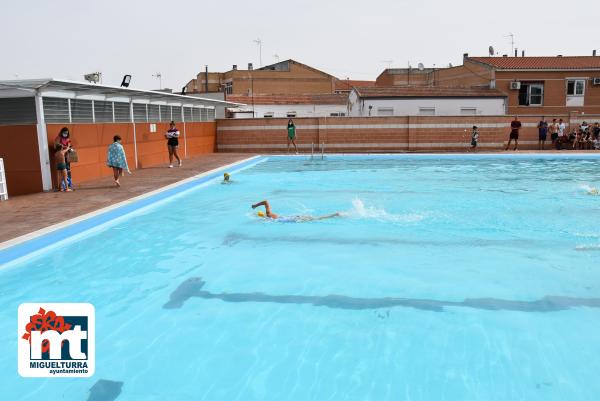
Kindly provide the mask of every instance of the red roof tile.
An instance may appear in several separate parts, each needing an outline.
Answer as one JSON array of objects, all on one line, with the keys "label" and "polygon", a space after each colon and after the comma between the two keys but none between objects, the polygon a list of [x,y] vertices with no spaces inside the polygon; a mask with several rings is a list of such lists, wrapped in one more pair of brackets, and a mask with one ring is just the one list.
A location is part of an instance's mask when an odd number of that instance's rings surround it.
[{"label": "red roof tile", "polygon": [[348,96],[344,94],[255,94],[254,96],[246,95],[227,95],[226,100],[232,102],[250,104],[271,105],[275,105],[279,104],[283,105],[294,104],[337,104],[342,105],[347,103]]},{"label": "red roof tile", "polygon": [[412,87],[390,86],[388,87],[370,87],[366,88],[360,87],[355,88],[361,97],[370,98],[387,98],[404,97],[408,98],[423,97],[445,97],[452,98],[475,97],[506,97],[505,94],[495,89],[479,88],[464,88],[442,87]]},{"label": "red roof tile", "polygon": [[484,63],[499,69],[536,70],[554,69],[565,70],[591,70],[600,69],[600,57],[596,56],[572,56],[556,57],[469,57],[468,60]]}]

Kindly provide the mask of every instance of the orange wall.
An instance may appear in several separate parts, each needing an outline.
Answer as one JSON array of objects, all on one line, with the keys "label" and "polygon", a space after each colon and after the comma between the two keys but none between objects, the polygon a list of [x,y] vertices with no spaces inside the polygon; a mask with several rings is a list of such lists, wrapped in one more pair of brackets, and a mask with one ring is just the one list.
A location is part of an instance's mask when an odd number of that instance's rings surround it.
[{"label": "orange wall", "polygon": [[[47,133],[50,149],[54,141],[63,126],[69,127],[73,147],[78,151],[79,161],[71,164],[73,180],[75,184],[111,175],[112,171],[106,166],[106,154],[108,146],[112,143],[114,135],[120,135],[124,146],[129,166],[132,171],[135,167],[133,133],[133,123],[105,123],[101,124],[47,124]],[[156,124],[156,132],[150,133],[150,123],[135,123],[136,130],[138,159],[138,168],[143,168],[168,163],[168,152],[164,133],[168,130],[169,124],[165,122]],[[187,142],[187,158],[213,152],[215,147],[216,135],[216,122],[193,122],[185,124],[186,139],[184,139],[184,123],[178,123],[178,127],[181,133],[179,153],[182,158],[185,154],[185,142]],[[53,158],[51,153],[53,169],[53,181],[55,174]]]},{"label": "orange wall", "polygon": [[7,187],[9,192],[9,196],[12,196],[42,191],[42,181],[37,136],[37,130],[36,125],[0,125],[0,158],[3,158],[6,172]]}]

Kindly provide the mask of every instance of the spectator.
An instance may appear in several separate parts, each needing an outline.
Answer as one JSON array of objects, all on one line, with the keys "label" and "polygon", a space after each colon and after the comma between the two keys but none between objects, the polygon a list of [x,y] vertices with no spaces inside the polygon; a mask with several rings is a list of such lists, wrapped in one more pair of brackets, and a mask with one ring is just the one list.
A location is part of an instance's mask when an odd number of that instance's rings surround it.
[{"label": "spectator", "polygon": [[122,176],[124,168],[130,175],[131,173],[128,166],[125,152],[123,147],[121,143],[121,138],[119,135],[115,135],[113,138],[114,143],[109,146],[107,154],[107,165],[113,169],[113,174],[116,187],[121,187],[119,180],[120,176]]},{"label": "spectator", "polygon": [[165,138],[167,138],[167,142],[169,155],[169,168],[173,168],[173,155],[177,159],[179,168],[182,166],[182,162],[177,152],[179,144],[178,139],[180,135],[179,130],[175,126],[175,122],[171,121],[169,129],[165,135]]},{"label": "spectator", "polygon": [[538,146],[539,150],[543,150],[547,136],[548,127],[548,123],[545,121],[545,117],[542,117],[541,121],[539,122],[537,127],[538,129]]},{"label": "spectator", "polygon": [[62,191],[69,192],[73,190],[68,187],[67,178],[67,172],[66,165],[65,156],[69,149],[58,143],[56,143],[54,148],[55,154],[55,159],[57,171],[57,179],[58,191]]},{"label": "spectator", "polygon": [[511,132],[510,134],[508,143],[505,150],[508,150],[513,140],[515,141],[515,146],[513,150],[516,151],[518,147],[518,143],[519,133],[520,130],[522,125],[520,121],[518,120],[518,116],[515,116],[514,120],[511,123]]},{"label": "spectator", "polygon": [[471,140],[471,149],[475,149],[477,147],[479,136],[478,128],[477,126],[473,126],[473,128]]},{"label": "spectator", "polygon": [[552,146],[555,146],[558,138],[558,125],[557,120],[558,119],[554,118],[550,127],[551,136]]},{"label": "spectator", "polygon": [[54,141],[55,149],[57,144],[59,144],[68,151],[64,155],[65,159],[64,164],[65,162],[67,178],[65,182],[66,183],[64,189],[73,189],[72,177],[71,170],[71,164],[69,158],[69,154],[73,151],[72,144],[70,137],[70,133],[68,127],[63,127]]},{"label": "spectator", "polygon": [[298,152],[297,146],[295,141],[296,139],[296,128],[294,123],[292,119],[289,119],[287,126],[287,150],[289,154],[290,141],[293,145],[295,150],[296,155]]},{"label": "spectator", "polygon": [[558,135],[556,143],[556,149],[559,150],[567,143],[569,143],[568,137],[565,133],[566,125],[563,121],[562,117],[560,120],[559,118],[558,131]]},{"label": "spectator", "polygon": [[600,124],[597,122],[596,122],[593,127],[593,140],[598,140],[600,137]]}]

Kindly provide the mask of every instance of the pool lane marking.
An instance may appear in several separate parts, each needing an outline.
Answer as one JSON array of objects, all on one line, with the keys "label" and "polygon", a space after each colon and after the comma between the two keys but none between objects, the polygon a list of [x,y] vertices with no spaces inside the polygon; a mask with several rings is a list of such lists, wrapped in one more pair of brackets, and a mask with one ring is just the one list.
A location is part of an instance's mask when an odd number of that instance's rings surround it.
[{"label": "pool lane marking", "polygon": [[129,214],[190,189],[216,178],[225,170],[239,171],[259,163],[267,159],[263,156],[255,156],[225,165],[196,175],[106,207],[85,214],[0,243],[0,267],[15,260],[41,250],[57,242],[84,232],[115,219]]}]

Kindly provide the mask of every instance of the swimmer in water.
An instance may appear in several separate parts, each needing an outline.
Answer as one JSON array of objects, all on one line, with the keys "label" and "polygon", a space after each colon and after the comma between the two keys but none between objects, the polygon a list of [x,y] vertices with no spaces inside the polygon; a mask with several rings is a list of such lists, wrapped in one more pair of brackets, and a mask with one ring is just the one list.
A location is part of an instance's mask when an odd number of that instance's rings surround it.
[{"label": "swimmer in water", "polygon": [[230,180],[230,175],[228,173],[224,173],[223,180],[221,183],[222,184],[229,184],[233,181]]},{"label": "swimmer in water", "polygon": [[589,189],[587,193],[590,195],[596,195],[594,196],[600,195],[600,190],[597,188],[592,187],[592,188]]},{"label": "swimmer in water", "polygon": [[256,214],[262,218],[267,218],[282,222],[303,222],[321,220],[337,217],[339,217],[342,215],[338,212],[332,214],[321,216],[302,215],[290,216],[281,216],[272,212],[269,204],[267,200],[265,200],[258,203],[252,205],[253,210],[254,209],[260,206],[265,206],[265,212],[260,211]]}]

